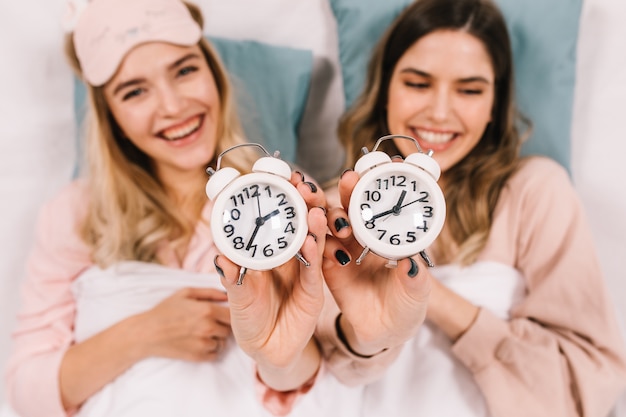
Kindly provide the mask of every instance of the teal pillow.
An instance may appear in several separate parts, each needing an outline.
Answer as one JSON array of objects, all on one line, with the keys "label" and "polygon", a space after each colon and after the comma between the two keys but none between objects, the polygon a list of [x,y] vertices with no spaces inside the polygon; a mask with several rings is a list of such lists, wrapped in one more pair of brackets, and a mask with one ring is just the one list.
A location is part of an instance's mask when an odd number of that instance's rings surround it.
[{"label": "teal pillow", "polygon": [[[570,165],[570,136],[575,78],[576,49],[582,0],[556,0],[548,2],[544,0],[497,0],[507,22],[512,42],[516,75],[516,97],[521,111],[533,121],[533,135],[523,147],[524,154],[541,154],[550,156],[569,169]],[[364,83],[366,70],[374,45],[394,18],[413,1],[407,0],[329,0],[338,25],[339,47],[346,103],[348,107],[360,93]]]},{"label": "teal pillow", "polygon": [[524,154],[540,154],[550,156],[569,170],[571,165],[571,130],[576,74],[576,53],[580,15],[582,7],[582,0],[526,0],[522,2],[518,0],[497,0],[507,22],[513,50],[515,67],[517,103],[520,109],[533,122],[533,134],[523,148]]},{"label": "teal pillow", "polygon": [[[233,85],[240,119],[244,130],[249,141],[263,144],[270,153],[278,150],[282,159],[293,163],[295,159],[298,140],[297,132],[307,99],[313,64],[313,51],[271,45],[254,41],[208,37],[220,56],[228,72]],[[86,89],[80,80],[75,81],[74,104],[76,119],[79,123],[84,119]]]},{"label": "teal pillow", "polygon": [[398,14],[412,2],[411,0],[330,0],[331,9],[336,19],[338,27],[339,57],[343,82],[346,107],[349,107],[360,94],[365,82],[367,67],[375,45]]}]

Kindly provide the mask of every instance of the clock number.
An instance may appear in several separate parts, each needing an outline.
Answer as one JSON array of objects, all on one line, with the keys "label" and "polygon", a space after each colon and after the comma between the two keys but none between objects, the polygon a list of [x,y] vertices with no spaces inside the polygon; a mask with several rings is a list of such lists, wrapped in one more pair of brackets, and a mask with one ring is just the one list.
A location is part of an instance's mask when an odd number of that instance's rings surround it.
[{"label": "clock number", "polygon": [[372,191],[366,190],[365,193],[367,202],[368,201],[379,201],[381,197],[381,193],[378,191]]},{"label": "clock number", "polygon": [[233,240],[233,242],[235,249],[242,249],[244,246],[243,238],[239,236]]},{"label": "clock number", "polygon": [[425,206],[423,207],[424,209],[423,216],[429,218],[433,216],[433,208],[430,206]]},{"label": "clock number", "polygon": [[252,250],[252,257],[254,257],[256,253],[257,248],[257,244],[252,244],[254,245],[248,245],[250,246],[245,249],[249,251],[251,248]]},{"label": "clock number", "polygon": [[286,241],[284,236],[277,239],[279,249],[283,249],[283,248],[287,247],[288,243]]},{"label": "clock number", "polygon": [[226,234],[226,237],[230,238],[234,233],[234,226],[230,224],[226,224],[223,229]]},{"label": "clock number", "polygon": [[243,194],[239,193],[239,194],[231,196],[230,198],[232,201],[234,206],[237,207],[239,203],[237,202],[240,201],[243,206],[244,203]]},{"label": "clock number", "polygon": [[238,209],[234,208],[236,209],[232,209],[230,215],[231,219],[235,220],[239,220],[241,213]]},{"label": "clock number", "polygon": [[[372,215],[372,211],[370,205],[366,203],[362,203],[360,207],[363,220],[366,220],[365,225],[366,229],[372,229],[375,227],[374,220],[371,219]],[[369,221],[365,219],[370,218]]]},{"label": "clock number", "polygon": [[395,234],[391,236],[389,240],[392,245],[399,245],[401,242],[399,238],[399,234]]},{"label": "clock number", "polygon": [[422,195],[422,197],[416,201],[421,202],[428,203],[429,193],[425,191],[420,191],[420,195]]},{"label": "clock number", "polygon": [[271,188],[269,185],[265,187],[264,190],[266,190],[269,197],[271,198],[272,196]]},{"label": "clock number", "polygon": [[388,230],[381,229],[379,229],[376,231],[381,233],[378,238],[378,240],[382,240],[382,238],[386,235],[387,231]]},{"label": "clock number", "polygon": [[422,231],[425,233],[427,232],[429,228],[428,228],[426,220],[423,221],[423,225],[422,227],[418,226],[416,226],[416,229],[424,230]]},{"label": "clock number", "polygon": [[266,257],[270,257],[272,256],[274,252],[272,248],[271,249],[271,244],[269,244],[263,248],[263,253]]},{"label": "clock number", "polygon": [[287,219],[291,219],[291,218],[295,217],[295,213],[294,208],[290,206],[291,207],[287,207],[284,209],[286,214],[287,214],[286,217]]},{"label": "clock number", "polygon": [[378,190],[385,189],[383,190],[388,190],[390,185],[393,187],[405,187],[406,177],[402,175],[397,176],[393,175],[388,178],[384,179],[377,179],[376,181]]},{"label": "clock number", "polygon": [[281,200],[278,204],[278,206],[281,206],[287,204],[286,197],[287,196],[283,193],[279,193],[276,197],[277,198],[281,198]]},{"label": "clock number", "polygon": [[408,232],[407,233],[407,237],[406,241],[409,243],[415,242],[416,240],[415,232],[410,231]]},{"label": "clock number", "polygon": [[[426,191],[420,191],[421,198],[415,201],[418,202],[427,203],[429,202],[428,197],[429,199],[429,193]],[[417,191],[417,183],[416,181],[412,181],[413,189],[413,191]]]},{"label": "clock number", "polygon": [[286,227],[284,231],[284,233],[290,233],[295,234],[295,229],[292,223],[293,222],[289,222]]},{"label": "clock number", "polygon": [[254,184],[249,187],[242,188],[242,192],[235,195],[230,196],[233,205],[236,207],[240,204],[244,206],[246,199],[255,198],[259,196],[258,190],[259,186]]}]

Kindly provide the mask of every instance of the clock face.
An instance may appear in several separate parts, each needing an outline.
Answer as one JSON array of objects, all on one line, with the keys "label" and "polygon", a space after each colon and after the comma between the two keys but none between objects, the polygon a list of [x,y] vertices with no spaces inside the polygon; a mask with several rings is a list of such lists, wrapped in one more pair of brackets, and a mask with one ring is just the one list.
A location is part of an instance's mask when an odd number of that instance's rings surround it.
[{"label": "clock face", "polygon": [[400,259],[415,255],[430,245],[441,231],[445,218],[445,203],[442,192],[434,179],[422,169],[407,163],[390,163],[372,169],[364,174],[357,184],[352,194],[349,209],[349,214],[356,239],[362,246],[367,247],[373,252],[388,259]]},{"label": "clock face", "polygon": [[308,230],[306,221],[307,211],[306,205],[296,189],[286,180],[268,173],[251,173],[235,179],[219,194],[215,200],[211,218],[211,228],[215,243],[221,252],[238,265],[257,270],[267,270],[285,263],[298,252],[304,241]]}]

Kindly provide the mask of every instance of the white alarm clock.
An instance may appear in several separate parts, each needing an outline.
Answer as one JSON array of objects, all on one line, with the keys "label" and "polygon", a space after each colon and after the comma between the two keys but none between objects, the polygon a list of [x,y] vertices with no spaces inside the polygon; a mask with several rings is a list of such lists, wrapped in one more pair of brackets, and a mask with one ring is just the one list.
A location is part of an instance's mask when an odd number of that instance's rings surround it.
[{"label": "white alarm clock", "polygon": [[[423,153],[417,141],[409,136],[397,135],[390,135],[379,138],[371,153],[364,147],[363,156],[355,163],[355,171],[361,176],[351,195],[348,213],[355,238],[364,249],[357,263],[370,251],[389,260],[388,266],[395,266],[398,260],[420,254],[432,266],[430,260],[424,251],[437,238],[444,224],[446,213],[446,206],[442,190],[437,184],[441,171],[439,165],[429,154]],[[388,154],[376,150],[382,141],[396,138],[411,140],[416,144],[417,151],[406,156],[403,162],[393,162]]]},{"label": "white alarm clock", "polygon": [[[308,232],[306,203],[295,187],[290,183],[291,169],[287,163],[276,156],[271,156],[261,145],[251,143],[238,145],[224,151],[218,156],[216,170],[206,169],[210,176],[206,186],[206,194],[213,204],[210,220],[210,228],[217,249],[232,261],[242,267],[238,283],[242,282],[246,269],[268,270],[283,264],[294,256],[307,265],[309,265],[299,252],[303,244]],[[239,171],[231,167],[220,167],[221,158],[225,153],[242,146],[258,146],[268,156],[262,157],[255,162],[250,173],[242,175]]]}]

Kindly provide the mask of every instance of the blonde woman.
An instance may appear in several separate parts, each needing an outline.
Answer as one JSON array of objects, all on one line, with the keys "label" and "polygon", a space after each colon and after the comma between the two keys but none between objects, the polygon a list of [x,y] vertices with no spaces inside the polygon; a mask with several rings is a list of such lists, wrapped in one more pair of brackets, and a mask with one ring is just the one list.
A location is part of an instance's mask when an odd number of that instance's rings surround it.
[{"label": "blonde woman", "polygon": [[[211,410],[220,415],[264,414],[252,404],[259,384],[266,393],[307,390],[320,365],[320,353],[311,335],[323,303],[321,265],[326,221],[324,209],[312,208],[308,214],[310,231],[301,252],[311,265],[305,269],[296,259],[275,272],[249,273],[248,280],[256,285],[290,274],[285,286],[236,285],[221,272],[232,264],[219,258],[210,236],[210,207],[205,194],[206,170],[223,150],[243,142],[227,76],[213,49],[203,37],[200,10],[179,0],[93,0],[76,14],[75,28],[67,39],[67,54],[77,74],[87,83],[90,99],[87,140],[87,169],[83,177],[73,182],[41,210],[34,249],[29,261],[22,306],[14,336],[15,348],[7,371],[8,400],[21,417],[80,415],[204,415]],[[326,204],[296,173],[292,179],[311,207]],[[245,172],[253,161],[244,148],[229,164]],[[260,329],[257,339],[239,340],[243,356],[231,338],[250,328]],[[285,335],[284,326],[296,314],[300,324]],[[252,306],[274,315],[257,316],[242,306]],[[229,297],[235,307],[225,305]]]}]

